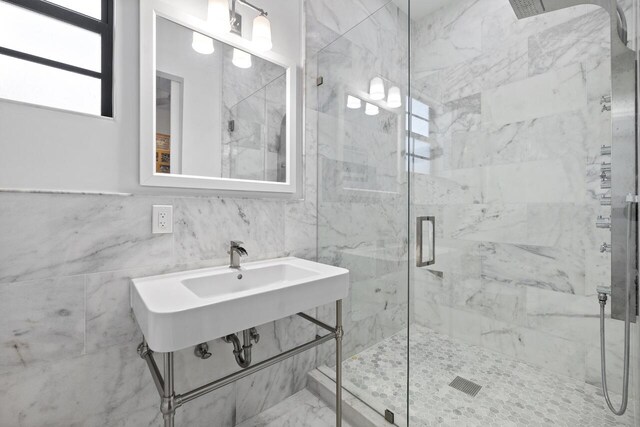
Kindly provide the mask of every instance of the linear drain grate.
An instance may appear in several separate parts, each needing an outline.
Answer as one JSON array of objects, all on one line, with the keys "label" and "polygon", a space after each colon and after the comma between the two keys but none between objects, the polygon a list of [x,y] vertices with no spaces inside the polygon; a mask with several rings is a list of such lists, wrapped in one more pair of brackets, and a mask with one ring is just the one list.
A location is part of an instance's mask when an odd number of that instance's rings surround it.
[{"label": "linear drain grate", "polygon": [[475,397],[481,389],[483,387],[473,382],[459,376],[458,376],[448,385],[471,396]]}]

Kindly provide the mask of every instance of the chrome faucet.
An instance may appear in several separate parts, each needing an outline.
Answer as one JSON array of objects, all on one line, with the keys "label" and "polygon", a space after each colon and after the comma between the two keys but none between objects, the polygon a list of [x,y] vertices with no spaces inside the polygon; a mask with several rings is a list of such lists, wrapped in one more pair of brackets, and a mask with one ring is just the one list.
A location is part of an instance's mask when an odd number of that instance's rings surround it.
[{"label": "chrome faucet", "polygon": [[240,257],[248,255],[247,251],[241,246],[244,243],[240,241],[231,241],[230,244],[229,254],[230,256],[230,268],[239,269],[240,267]]}]

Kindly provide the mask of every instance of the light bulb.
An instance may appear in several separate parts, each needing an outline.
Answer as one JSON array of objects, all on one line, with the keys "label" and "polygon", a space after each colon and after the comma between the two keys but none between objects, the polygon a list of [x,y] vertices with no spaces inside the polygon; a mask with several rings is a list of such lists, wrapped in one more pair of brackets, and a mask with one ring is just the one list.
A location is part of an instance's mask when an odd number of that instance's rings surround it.
[{"label": "light bulb", "polygon": [[225,33],[231,31],[229,8],[228,0],[208,0],[208,9],[207,20],[209,24],[213,26],[213,29],[217,32]]},{"label": "light bulb", "polygon": [[348,95],[347,100],[347,108],[352,109],[360,109],[362,104],[361,100],[358,98],[351,95]]},{"label": "light bulb", "polygon": [[389,108],[398,108],[402,106],[401,93],[401,91],[399,87],[395,86],[389,89],[388,97],[387,99],[387,103]]},{"label": "light bulb", "polygon": [[232,62],[236,67],[244,69],[250,68],[252,65],[252,59],[250,54],[246,52],[236,48],[234,48]]},{"label": "light bulb", "polygon": [[192,44],[192,48],[197,52],[201,54],[207,55],[211,54],[215,51],[214,44],[212,39],[200,33],[194,31],[193,34]]},{"label": "light bulb", "polygon": [[385,97],[385,92],[384,83],[381,77],[376,77],[371,80],[370,85],[370,89],[369,94],[372,100],[383,100]]},{"label": "light bulb", "polygon": [[252,37],[252,41],[257,49],[261,51],[268,51],[272,49],[271,31],[271,27],[270,22],[264,15],[259,15],[254,19],[253,24]]},{"label": "light bulb", "polygon": [[373,116],[378,115],[379,111],[379,107],[375,105],[368,103],[366,103],[365,112],[366,115]]}]

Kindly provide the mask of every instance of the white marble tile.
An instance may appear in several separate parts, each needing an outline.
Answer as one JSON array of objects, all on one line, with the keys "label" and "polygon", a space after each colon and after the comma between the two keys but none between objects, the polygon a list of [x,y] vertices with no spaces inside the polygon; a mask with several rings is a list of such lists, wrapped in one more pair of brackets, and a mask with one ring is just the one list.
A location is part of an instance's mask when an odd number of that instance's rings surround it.
[{"label": "white marble tile", "polygon": [[176,200],[174,211],[174,236],[176,244],[175,252],[177,260],[183,262],[199,260],[225,258],[230,240],[242,240],[249,254],[246,258],[247,261],[276,257],[284,253],[284,202],[275,200],[204,198],[185,198]]},{"label": "white marble tile", "polygon": [[28,194],[4,193],[1,196],[0,211],[3,221],[0,227],[0,283],[81,274],[152,265],[172,257],[173,236],[151,234],[151,205],[156,204],[171,204],[171,200],[167,198]]},{"label": "white marble tile", "polygon": [[484,181],[483,188],[484,203],[492,204],[501,203],[584,203],[586,194],[585,165],[585,157],[565,156],[553,159],[491,166],[483,168]]},{"label": "white marble tile", "polygon": [[[307,354],[302,354],[286,360],[246,378],[237,381],[236,421],[240,423],[272,407],[303,388],[306,384],[304,380],[308,371],[313,369],[315,360],[309,358],[315,354],[311,352]],[[294,367],[298,364],[305,368],[299,371]],[[302,376],[295,379],[294,372]]]},{"label": "white marble tile", "polygon": [[480,247],[482,262],[482,275],[484,279],[503,283],[537,288],[577,295],[582,295],[584,291],[584,259],[569,250],[545,247],[491,243],[483,243]]},{"label": "white marble tile", "polygon": [[[129,425],[127,419],[144,421],[137,425],[151,425],[157,413],[149,408],[155,407],[157,412],[159,405],[158,395],[144,361],[136,354],[136,345],[128,345],[124,347],[112,347],[102,352],[92,355],[82,356],[60,362],[19,369],[0,377],[3,385],[0,396],[6,402],[11,401],[12,405],[0,405],[0,419],[7,425],[36,426],[51,425]],[[143,409],[148,417],[137,414]]]},{"label": "white marble tile", "polygon": [[[266,411],[237,425],[237,427],[330,427],[335,425],[335,412],[328,407],[322,400],[305,389],[299,392]],[[343,426],[349,427],[349,424],[343,421]]]},{"label": "white marble tile", "polygon": [[[380,407],[393,409],[399,415],[406,415],[406,393],[403,389],[406,379],[405,365],[408,351],[412,376],[409,384],[409,397],[411,401],[409,416],[412,425],[480,426],[493,425],[505,426],[534,425],[589,426],[633,426],[634,413],[633,409],[623,417],[616,417],[609,413],[599,390],[579,379],[572,379],[561,373],[550,372],[546,369],[467,343],[416,325],[411,326],[408,349],[406,330],[375,345],[363,352],[345,361],[344,370],[345,380],[353,393],[371,397],[369,401],[381,402]],[[457,375],[479,384],[482,388],[474,398],[448,386]],[[614,401],[620,398],[614,391]],[[379,372],[391,373],[385,376]]]},{"label": "white marble tile", "polygon": [[[523,80],[485,91],[482,95],[482,113],[484,121],[499,126],[506,124],[580,109],[586,102],[586,80],[583,66],[579,63],[555,70]],[[521,102],[524,98],[528,102]]]},{"label": "white marble tile", "polygon": [[130,307],[130,287],[132,278],[164,273],[160,268],[147,268],[86,275],[86,353],[93,353],[115,345],[131,345],[142,341],[142,336]]},{"label": "white marble tile", "polygon": [[0,325],[0,374],[29,368],[34,365],[76,357],[84,353],[85,319],[85,279],[82,275],[55,279],[48,279],[16,283],[0,284],[0,312],[3,316]]},{"label": "white marble tile", "polygon": [[178,409],[176,413],[175,422],[175,426],[212,427],[225,427],[235,425],[236,421],[235,414],[236,385],[232,384],[224,387],[187,404],[183,407]]},{"label": "white marble tile", "polygon": [[446,217],[445,230],[445,236],[462,240],[500,242],[509,243],[522,243],[526,241],[527,234],[526,223],[526,204],[497,204],[451,205],[446,207],[444,212]]},{"label": "white marble tile", "polygon": [[454,273],[447,276],[447,282],[452,294],[452,306],[460,310],[468,311],[515,325],[524,325],[527,305],[527,289],[517,284],[505,283],[483,279],[479,276],[474,278],[465,278],[458,276]]},{"label": "white marble tile", "polygon": [[527,288],[526,311],[527,323],[530,328],[573,341],[585,343],[597,341],[599,334],[599,306],[597,297],[593,296],[588,297],[534,288]]},{"label": "white marble tile", "polygon": [[590,12],[561,23],[529,37],[529,75],[541,74],[550,70],[593,59],[608,63],[610,54],[610,20],[608,12],[600,7]]}]

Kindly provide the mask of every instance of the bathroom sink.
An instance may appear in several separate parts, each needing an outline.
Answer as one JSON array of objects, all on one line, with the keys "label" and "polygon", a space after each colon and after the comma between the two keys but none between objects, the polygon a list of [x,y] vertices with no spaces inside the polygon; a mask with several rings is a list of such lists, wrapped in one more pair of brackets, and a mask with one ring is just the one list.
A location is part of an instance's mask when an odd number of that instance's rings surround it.
[{"label": "bathroom sink", "polygon": [[239,270],[228,267],[217,267],[132,279],[131,288],[131,307],[150,348],[157,352],[173,352],[295,314],[322,305],[346,298],[349,285],[349,272],[345,269],[296,258],[282,258],[243,264]]}]

